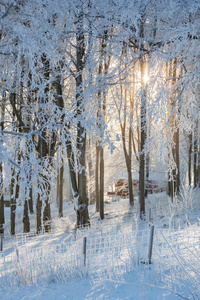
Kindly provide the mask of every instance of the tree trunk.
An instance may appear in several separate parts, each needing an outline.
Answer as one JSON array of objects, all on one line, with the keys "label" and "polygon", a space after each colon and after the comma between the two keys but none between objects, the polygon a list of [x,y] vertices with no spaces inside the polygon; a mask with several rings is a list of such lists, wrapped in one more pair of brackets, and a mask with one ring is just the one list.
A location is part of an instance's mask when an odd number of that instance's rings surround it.
[{"label": "tree trunk", "polygon": [[33,190],[32,185],[29,189],[29,197],[28,204],[29,210],[31,214],[34,214],[33,203]]},{"label": "tree trunk", "polygon": [[124,153],[126,165],[128,177],[128,183],[129,199],[129,203],[132,207],[134,204],[133,190],[132,173],[132,161],[131,156],[132,158],[131,143],[131,138],[132,134],[131,127],[129,129],[129,142],[128,140],[129,146],[129,154],[127,151],[126,146],[125,129],[125,124],[121,125],[122,140]]},{"label": "tree trunk", "polygon": [[[10,199],[10,231],[11,235],[15,235],[15,221],[16,203],[16,199],[14,194],[15,192],[15,181],[14,177],[15,173],[16,172],[14,166],[12,169],[11,186],[10,194],[11,192]],[[15,110],[16,110],[15,106],[16,98],[16,93],[10,93],[10,97],[9,95],[11,106],[12,104],[13,112],[13,124],[15,121]],[[15,85],[12,87],[15,88]]]},{"label": "tree trunk", "polygon": [[198,187],[197,186],[197,178],[198,180],[197,171],[197,140],[195,136],[194,141],[194,162],[193,171],[194,177],[193,175],[194,179],[194,188]]},{"label": "tree trunk", "polygon": [[10,200],[11,198],[10,203],[10,231],[11,235],[15,235],[15,216],[16,206],[16,202],[14,192],[15,181],[14,178],[14,171],[15,173],[14,169],[12,172],[11,185],[11,195]]},{"label": "tree trunk", "polygon": [[[59,199],[60,195],[59,197],[60,189],[59,190],[60,182],[60,167],[61,166],[57,165],[57,178],[56,177],[57,181],[57,185],[56,196],[56,202],[58,209],[59,207]],[[57,158],[57,163],[58,165],[58,156]]]},{"label": "tree trunk", "polygon": [[104,219],[104,151],[103,147],[100,147],[100,193],[99,206],[100,218],[101,220]]},{"label": "tree trunk", "polygon": [[60,218],[63,217],[63,181],[64,167],[63,162],[62,160],[62,164],[60,168],[59,177],[59,216]]},{"label": "tree trunk", "polygon": [[30,159],[30,153],[32,149],[30,150],[28,146],[28,140],[27,143],[27,161],[29,162],[30,168],[28,171],[27,178],[27,189],[26,193],[27,191],[28,207],[31,214],[35,213],[34,212],[33,205],[33,186],[32,186],[33,184],[32,179],[33,181],[32,176],[32,165]]},{"label": "tree trunk", "polygon": [[37,196],[36,209],[36,230],[37,234],[41,232],[42,230],[42,225],[41,221],[42,213],[42,204],[41,195],[39,192]]},{"label": "tree trunk", "polygon": [[30,232],[30,224],[28,210],[28,203],[27,199],[25,199],[24,206],[23,217],[23,221],[24,227],[23,232],[26,233]]},{"label": "tree trunk", "polygon": [[179,153],[179,124],[177,124],[177,130],[175,134],[175,138],[176,144],[175,149],[175,153],[176,169],[177,167],[176,174],[176,190],[177,196],[180,192],[180,170]]},{"label": "tree trunk", "polygon": [[[51,187],[49,181],[48,183],[48,178],[41,174],[41,176],[47,184],[45,189],[41,184],[39,187],[41,189],[40,196],[38,193],[36,212],[36,218],[37,222],[36,229],[38,233],[42,229],[41,222],[41,216],[42,202],[44,201],[45,206],[43,212],[43,228],[45,232],[50,232],[51,228],[51,213],[49,199],[51,191]],[[55,152],[55,148],[56,138],[54,132],[50,140],[44,128],[38,138],[38,145],[37,149],[38,149],[39,158],[43,161],[48,155],[48,162],[51,166],[53,156]],[[48,96],[49,98],[49,83],[50,71],[50,67],[49,60],[44,52],[41,57],[43,65],[43,74],[46,84],[44,90],[44,96],[41,100],[41,103],[45,105],[49,101]],[[44,112],[40,125],[41,126],[48,121],[48,113]]]},{"label": "tree trunk", "polygon": [[148,193],[147,184],[149,179],[150,165],[150,156],[149,152],[147,152],[146,157],[146,180],[145,193],[145,197],[149,196],[148,195]]},{"label": "tree trunk", "polygon": [[99,206],[100,208],[99,201],[99,192],[100,194],[99,189],[99,162],[100,148],[97,144],[96,146],[96,161],[95,176],[95,183],[96,199],[96,212],[99,212]]},{"label": "tree trunk", "polygon": [[[11,201],[10,214],[11,230],[11,234],[14,235],[15,233],[15,222],[16,210],[17,200],[19,200],[19,193],[20,189],[19,182],[19,173],[17,173],[16,178],[16,183],[14,177],[16,170],[14,166],[12,173],[11,184]],[[18,163],[21,159],[21,157],[19,151],[18,154]],[[19,145],[18,146],[19,148]]]},{"label": "tree trunk", "polygon": [[[78,192],[79,196],[78,201],[78,212],[79,212],[77,216],[77,227],[84,227],[89,225],[89,220],[88,203],[88,199],[86,195],[86,178],[85,171],[83,168],[81,174],[79,171],[78,176]],[[79,158],[79,161],[80,165],[85,167],[85,153],[86,137],[83,137],[84,131],[85,130],[81,127],[79,127],[78,134],[79,140],[78,138],[79,144],[78,148],[81,154]],[[84,207],[83,210],[79,208],[83,206]]]},{"label": "tree trunk", "polygon": [[[0,228],[3,228],[3,224],[5,223],[4,210],[4,198],[3,175],[3,163],[4,162],[0,161]],[[4,130],[4,126],[5,108],[5,92],[3,92],[1,108],[1,115],[0,130]],[[0,143],[3,143],[3,140],[1,140]]]},{"label": "tree trunk", "polygon": [[45,206],[43,212],[43,224],[44,232],[50,232],[51,230],[51,213],[49,200],[50,194],[50,187],[46,192]]},{"label": "tree trunk", "polygon": [[140,152],[139,171],[139,190],[140,210],[140,216],[142,219],[145,214],[145,154],[144,150],[146,139],[146,87],[145,76],[146,68],[145,57],[143,57],[141,61],[141,77],[142,91],[141,106],[141,110],[140,115],[141,113],[140,126],[141,133],[140,144]]},{"label": "tree trunk", "polygon": [[[99,206],[100,218],[101,220],[104,219],[104,171],[104,150],[102,145],[100,145],[100,170],[99,168],[100,174],[100,182],[99,180],[100,187]],[[109,57],[107,62],[105,57],[106,53],[106,44],[107,34],[107,30],[104,30],[104,38],[102,41],[101,50],[101,54],[103,58],[104,56],[104,64],[105,76],[106,74],[107,76],[110,59]],[[101,103],[101,91],[99,91],[99,107],[101,118],[101,122],[103,122],[105,121],[106,111],[106,93],[104,89],[103,92],[103,103]],[[103,67],[102,62],[99,67],[99,74],[102,74],[103,72]],[[101,140],[103,140],[103,138],[104,134],[102,132]]]},{"label": "tree trunk", "polygon": [[[77,216],[77,227],[84,227],[89,225],[88,199],[86,195],[86,179],[85,168],[86,166],[85,161],[86,139],[86,132],[80,121],[78,119],[77,130],[77,147],[79,154],[79,162],[83,170],[78,174],[78,202],[76,206]],[[83,63],[85,51],[85,39],[83,31],[84,30],[83,19],[83,12],[81,11],[78,17],[76,37],[76,57],[77,65],[76,88],[76,97],[77,113],[77,117],[81,116],[84,110],[83,97]]]},{"label": "tree trunk", "polygon": [[28,185],[25,190],[25,199],[24,204],[23,219],[24,228],[23,230],[26,234],[26,232],[30,232],[30,223],[29,216],[28,207],[28,203],[30,191],[30,189]]},{"label": "tree trunk", "polygon": [[198,184],[197,182],[199,188],[200,184],[200,149],[199,140],[199,136],[198,138],[198,167],[197,165],[198,173]]},{"label": "tree trunk", "polygon": [[[176,194],[179,194],[180,190],[180,174],[179,153],[179,129],[178,118],[175,114],[175,97],[177,97],[177,92],[173,91],[172,90],[173,93],[174,94],[170,96],[170,105],[171,111],[170,124],[170,128],[173,142],[171,146],[172,148],[172,159],[176,166],[172,169],[171,173],[169,173],[168,184],[168,195],[173,199]],[[176,84],[177,68],[177,61],[175,58],[174,63],[172,60],[170,63],[168,78],[172,80],[172,87]],[[177,109],[178,111],[178,104],[176,104]]]},{"label": "tree trunk", "polygon": [[[33,195],[32,178],[32,171],[31,169],[28,175],[29,189],[28,203],[28,207],[30,212],[30,214],[34,214],[33,203]],[[27,86],[27,99],[29,104],[32,105],[33,103],[34,94],[32,90],[31,89],[32,76],[31,72],[29,72]],[[28,114],[26,119],[27,127],[28,130],[31,130],[31,124],[32,120],[31,118],[31,114]],[[30,157],[30,151],[32,151],[32,148],[29,148],[28,141],[27,142],[27,157],[29,161],[29,162],[31,166]]]},{"label": "tree trunk", "polygon": [[69,168],[70,180],[72,193],[73,195],[75,208],[77,216],[77,225],[76,223],[77,228],[84,226],[83,227],[90,225],[88,209],[88,201],[86,202],[84,198],[84,201],[83,201],[79,193],[79,191],[77,185],[77,181],[76,174],[74,170],[73,166],[75,163],[74,155],[72,149],[71,141],[68,140],[66,135],[66,143],[67,153]]},{"label": "tree trunk", "polygon": [[0,228],[2,228],[4,223],[5,223],[4,212],[4,201],[3,186],[3,169],[2,162],[0,162]]},{"label": "tree trunk", "polygon": [[[47,190],[45,190],[45,206],[43,212],[43,224],[44,232],[50,232],[51,230],[51,213],[49,200],[51,188],[50,184],[47,179]],[[42,130],[41,146],[41,150],[40,154],[42,158],[49,156],[49,164],[51,164],[51,157],[52,159],[51,150],[52,146],[55,142],[54,140],[52,144],[52,141],[48,142],[48,138],[46,136],[46,132]],[[50,76],[50,66],[49,61],[46,56],[43,52],[42,57],[43,67],[44,77],[47,82],[44,90],[45,96],[44,100],[43,98],[44,103],[48,103],[49,85],[48,81]],[[45,121],[49,120],[48,119],[48,115],[45,116]]]},{"label": "tree trunk", "polygon": [[189,186],[191,187],[192,180],[191,176],[192,174],[191,170],[192,162],[192,133],[190,133],[189,136],[189,145],[188,160],[188,178]]},{"label": "tree trunk", "polygon": [[[133,188],[132,175],[132,133],[131,126],[130,124],[129,131],[129,161],[127,167],[128,165],[127,171],[128,169],[128,182],[129,198],[129,202],[130,206],[133,206],[134,204]],[[132,115],[132,112],[131,113]],[[131,119],[132,121],[132,118]]]}]

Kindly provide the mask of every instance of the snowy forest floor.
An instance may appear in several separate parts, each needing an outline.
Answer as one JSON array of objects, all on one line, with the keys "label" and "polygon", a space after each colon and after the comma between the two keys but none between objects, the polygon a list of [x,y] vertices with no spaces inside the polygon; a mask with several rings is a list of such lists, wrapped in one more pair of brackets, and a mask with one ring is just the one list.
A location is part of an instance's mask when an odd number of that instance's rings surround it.
[{"label": "snowy forest floor", "polygon": [[[140,221],[138,211],[138,199],[136,199],[134,208],[130,209],[128,199],[106,199],[105,204],[105,220],[100,221],[94,205],[89,206],[91,222],[91,228],[74,232],[76,215],[72,203],[64,203],[64,218],[58,218],[58,208],[52,205],[52,233],[40,235],[22,234],[22,207],[17,208],[16,237],[9,237],[9,208],[6,208],[6,216],[4,250],[0,256],[0,299],[65,299],[69,300],[124,299],[200,299],[200,232],[199,227],[200,205],[199,197],[200,191],[184,188],[181,200],[176,199],[172,204],[167,198],[165,193],[150,195],[146,204],[147,217],[145,221]],[[151,225],[155,226],[152,257],[152,264],[148,265],[148,257]],[[31,215],[31,232],[34,233],[35,225],[35,215]],[[84,239],[86,237],[86,256],[84,261],[83,249]]]}]

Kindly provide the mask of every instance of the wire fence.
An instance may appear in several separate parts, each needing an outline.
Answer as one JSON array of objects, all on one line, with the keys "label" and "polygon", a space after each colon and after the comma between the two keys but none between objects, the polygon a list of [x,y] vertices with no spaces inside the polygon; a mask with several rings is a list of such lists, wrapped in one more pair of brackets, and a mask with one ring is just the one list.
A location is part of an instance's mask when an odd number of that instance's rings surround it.
[{"label": "wire fence", "polygon": [[[140,222],[137,217],[137,204],[134,211],[128,211],[115,218],[115,214],[110,214],[108,219],[102,222],[91,220],[91,229],[63,232],[63,222],[60,226],[52,227],[52,233],[39,235],[34,232],[17,234],[13,237],[5,236],[4,245],[5,252],[0,252],[0,275],[8,284],[17,285],[33,284],[43,280],[65,282],[73,278],[89,275],[95,285],[104,284],[106,280],[120,280],[128,271],[154,270],[155,278],[159,283],[163,282],[175,290],[177,286],[173,287],[173,281],[180,286],[185,285],[194,299],[200,299],[200,226],[196,225],[185,227],[189,220],[191,211],[199,209],[199,203],[191,197],[186,197],[187,201],[177,202],[167,202],[165,197],[155,196],[146,203],[147,222]],[[152,237],[151,223],[159,224],[154,229]],[[144,276],[151,276],[152,272],[146,272]],[[184,223],[180,226],[180,221],[184,216]],[[147,282],[153,279],[144,277]],[[122,211],[119,206],[119,213]],[[166,222],[167,226],[163,228]],[[170,222],[166,221],[167,217]]]},{"label": "wire fence", "polygon": [[[53,280],[66,280],[75,276],[83,276],[85,273],[98,279],[98,283],[102,277],[107,278],[112,274],[119,276],[134,268],[141,268],[142,265],[148,265],[149,261],[150,232],[150,228],[140,229],[135,230],[132,226],[124,226],[120,229],[119,226],[108,227],[106,232],[105,228],[98,231],[93,231],[89,229],[77,232],[75,241],[73,234],[69,238],[53,245],[40,245],[39,237],[25,234],[17,237],[14,249],[11,253],[0,253],[0,275],[4,276],[12,273],[12,282],[20,281],[20,284],[35,283],[50,276]],[[176,230],[163,229],[155,228],[153,238],[152,259],[151,257],[152,266],[161,278],[166,276],[170,271],[171,276],[181,276],[181,280],[189,280],[191,285],[198,288],[200,280],[200,231],[198,226],[194,226],[192,229]]]}]

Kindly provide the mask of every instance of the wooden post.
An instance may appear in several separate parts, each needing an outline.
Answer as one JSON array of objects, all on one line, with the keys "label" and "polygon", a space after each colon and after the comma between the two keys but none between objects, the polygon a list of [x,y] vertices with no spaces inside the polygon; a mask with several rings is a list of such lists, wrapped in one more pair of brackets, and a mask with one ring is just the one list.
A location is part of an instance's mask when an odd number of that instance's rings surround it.
[{"label": "wooden post", "polygon": [[87,237],[84,237],[83,240],[83,248],[84,262],[84,267],[86,264],[86,249]]},{"label": "wooden post", "polygon": [[17,248],[16,250],[17,262],[19,262],[19,250]]},{"label": "wooden post", "polygon": [[149,246],[148,261],[150,265],[151,263],[152,253],[153,243],[154,229],[154,225],[151,226],[150,235],[150,241]]}]

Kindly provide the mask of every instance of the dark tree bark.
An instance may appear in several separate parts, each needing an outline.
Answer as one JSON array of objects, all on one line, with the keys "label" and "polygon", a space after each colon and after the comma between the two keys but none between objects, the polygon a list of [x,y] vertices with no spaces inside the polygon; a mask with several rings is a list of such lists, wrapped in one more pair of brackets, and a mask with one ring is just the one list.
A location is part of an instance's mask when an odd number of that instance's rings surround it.
[{"label": "dark tree bark", "polygon": [[[85,158],[86,142],[86,133],[85,129],[82,124],[79,120],[84,110],[83,95],[83,71],[84,67],[85,43],[83,19],[83,13],[81,8],[78,18],[76,25],[77,25],[76,38],[76,62],[77,66],[76,70],[77,74],[75,79],[76,81],[76,96],[77,116],[78,120],[77,127],[77,149],[79,153],[79,162],[82,167],[82,172],[79,172],[78,177],[78,195],[76,208],[77,212],[77,227],[80,227],[89,225],[88,199],[86,195],[86,176],[85,172],[86,162]],[[76,193],[75,189],[72,194]]]},{"label": "dark tree bark", "polygon": [[77,184],[77,180],[75,171],[73,166],[75,162],[74,156],[72,148],[71,141],[70,141],[66,138],[67,157],[68,157],[69,170],[70,178],[71,188],[75,204],[75,208],[77,216],[77,222],[76,224],[77,228],[84,227],[90,225],[89,215],[88,210],[88,200],[87,202],[83,201],[79,193],[79,190]]},{"label": "dark tree bark", "polygon": [[[140,213],[140,219],[141,217],[142,219],[145,214],[145,154],[146,132],[146,108],[147,104],[146,103],[147,99],[146,91],[147,87],[147,83],[145,79],[145,76],[147,72],[147,56],[143,51],[143,54],[140,60],[141,76],[141,89],[142,87],[141,94],[140,115],[140,144],[139,165],[139,191]],[[145,39],[145,20],[146,18],[145,13],[142,17],[140,27],[140,35],[141,39]],[[141,44],[141,49],[143,49],[145,45]]]},{"label": "dark tree bark", "polygon": [[[40,190],[40,194],[38,194],[37,202],[36,207],[36,229],[38,233],[42,228],[41,224],[41,220],[42,212],[41,213],[43,199],[45,199],[45,207],[43,213],[43,227],[45,232],[49,232],[51,229],[50,222],[51,218],[50,211],[49,203],[50,189],[51,188],[49,182],[48,184],[48,179],[46,180],[45,176],[41,174],[41,180],[43,177],[44,182],[47,182],[45,188],[40,184],[38,182],[38,187]],[[40,137],[39,135],[39,155],[40,159],[44,159],[49,152],[48,146],[49,146],[46,139],[46,135],[44,131],[43,131],[41,135]]]},{"label": "dark tree bark", "polygon": [[[17,173],[16,179],[16,183],[14,177],[16,173],[15,167],[12,168],[11,186],[11,190],[10,211],[10,231],[11,235],[14,235],[15,233],[15,222],[16,204],[16,199],[18,198],[19,192],[18,175]],[[15,115],[17,120],[17,121],[19,124],[20,127],[20,122],[21,118],[19,113],[16,108],[16,93],[14,92],[12,93],[10,93],[10,102],[12,106],[13,110],[13,123],[15,123]],[[18,149],[18,161],[20,160],[20,156],[19,151]],[[14,87],[12,88],[15,88],[15,84]],[[16,184],[16,186],[14,185]]]},{"label": "dark tree bark", "polygon": [[198,173],[197,171],[198,175],[198,188],[200,185],[200,151],[199,138],[198,140],[198,167],[197,165]]},{"label": "dark tree bark", "polygon": [[[43,227],[45,232],[51,232],[51,212],[49,200],[51,191],[51,186],[46,176],[41,174],[41,176],[46,183],[44,187],[39,184],[39,188],[41,188],[41,192],[37,199],[36,212],[37,217],[36,218],[36,223],[37,233],[42,229],[40,218],[41,218],[41,211],[43,198],[45,206],[43,212]],[[52,159],[55,153],[56,136],[54,132],[53,132],[51,137],[48,136],[45,127],[40,134],[38,138],[38,144],[37,148],[39,157],[41,160],[48,159],[49,165],[52,165]],[[43,72],[45,83],[44,96],[41,100],[41,103],[45,105],[49,101],[48,96],[49,98],[49,88],[50,68],[49,61],[44,52],[41,57],[43,65]],[[39,125],[41,126],[45,124],[48,120],[48,113],[43,112],[43,117],[41,121],[39,119]]]},{"label": "dark tree bark", "polygon": [[[180,161],[179,154],[180,150],[179,135],[179,127],[178,114],[176,117],[175,127],[176,125],[176,131],[174,135],[175,145],[175,156],[174,154],[176,165],[176,174],[175,178],[176,182],[176,194],[178,195],[180,192]],[[177,67],[177,59],[175,59],[174,62],[173,79],[173,84],[175,85],[177,80],[176,77],[178,76]],[[175,94],[177,99],[178,99],[176,102],[177,102],[177,113],[179,113],[179,100],[178,98],[177,91]]]},{"label": "dark tree bark", "polygon": [[[104,150],[102,145],[101,144],[97,147],[99,147],[99,175],[95,174],[97,175],[97,181],[99,177],[99,200],[98,198],[99,203],[99,207],[100,219],[104,219],[104,167],[105,169],[104,162]],[[99,65],[99,75],[103,73],[104,71],[105,75],[109,72],[108,71],[110,61],[110,57],[106,60],[105,56],[106,54],[106,42],[108,31],[104,29],[104,37],[101,42],[101,52],[102,60]],[[105,90],[99,90],[98,95],[98,109],[97,116],[99,120],[99,127],[101,127],[101,123],[105,121],[106,113],[106,95]],[[103,140],[103,134],[100,139]]]},{"label": "dark tree bark", "polygon": [[[179,131],[178,116],[175,115],[175,105],[178,109],[178,103],[175,103],[176,98],[178,93],[174,91],[173,95],[170,98],[171,117],[170,118],[170,126],[172,137],[173,142],[172,149],[172,158],[175,163],[176,167],[174,168],[173,168],[168,180],[168,195],[173,199],[175,195],[179,194],[180,190],[180,175],[179,154]],[[176,84],[177,68],[177,60],[175,59],[175,60],[170,62],[169,75],[169,77],[172,81],[172,87]]]},{"label": "dark tree bark", "polygon": [[190,133],[188,137],[189,139],[189,144],[188,159],[188,178],[189,186],[191,186],[192,182],[192,174],[191,170],[192,172],[191,166],[192,168],[192,133]]},{"label": "dark tree bark", "polygon": [[127,151],[126,144],[125,131],[126,127],[125,123],[123,126],[121,123],[121,127],[122,139],[123,147],[125,158],[126,165],[128,176],[128,183],[129,199],[129,203],[132,207],[134,204],[133,191],[132,174],[132,158],[131,144],[132,144],[131,140],[132,132],[131,127],[129,127],[129,137],[128,144],[129,152]]},{"label": "dark tree bark", "polygon": [[[57,180],[57,198],[59,210],[59,217],[63,217],[63,187],[64,181],[63,183],[64,177],[63,179],[64,171],[64,163],[62,158],[61,164],[62,165],[58,167]],[[56,89],[56,104],[61,111],[61,123],[63,123],[64,119],[64,113],[62,112],[64,108],[64,104],[62,92],[61,77],[61,75],[58,75],[54,84]]]},{"label": "dark tree bark", "polygon": [[[32,178],[32,172],[30,169],[30,171],[27,177],[28,177],[29,195],[28,203],[28,207],[30,212],[30,214],[34,214],[33,203],[33,195]],[[33,98],[34,94],[30,87],[31,87],[32,77],[31,73],[29,73],[29,78],[27,84],[28,91],[27,98],[29,104],[33,103]],[[27,116],[27,130],[30,131],[31,127],[31,116],[29,113]],[[30,158],[30,152],[31,148],[30,150],[28,146],[27,144],[27,159],[29,160],[29,164],[31,165]],[[26,143],[28,144],[28,142]]]},{"label": "dark tree bark", "polygon": [[101,220],[104,219],[104,151],[103,147],[100,147],[100,193],[99,206],[100,218]]},{"label": "dark tree bark", "polygon": [[[128,177],[128,182],[129,202],[130,206],[134,205],[133,187],[132,176],[132,144],[135,146],[133,138],[133,133],[131,128],[132,124],[133,116],[133,96],[129,97],[131,98],[130,103],[130,120],[128,134],[128,148],[127,145],[126,137],[127,119],[127,103],[128,99],[127,94],[127,89],[125,86],[124,89],[121,81],[121,87],[120,85],[121,93],[121,101],[125,100],[124,101],[124,106],[122,109],[122,105],[118,106],[116,102],[116,104],[119,116],[120,124],[122,139],[123,150],[125,159],[126,166]],[[123,117],[121,116],[121,112],[123,112]]]},{"label": "dark tree bark", "polygon": [[15,183],[14,176],[14,172],[15,172],[13,169],[12,173],[11,184],[11,188],[10,193],[11,191],[10,204],[10,231],[11,235],[15,235],[15,216],[16,206],[16,202],[14,192]]},{"label": "dark tree bark", "polygon": [[141,60],[141,81],[143,92],[142,90],[141,105],[141,110],[140,115],[141,113],[140,126],[141,130],[140,147],[140,151],[139,170],[139,191],[140,209],[140,213],[141,219],[145,214],[145,154],[144,149],[145,151],[146,133],[146,84],[145,79],[146,65],[145,58],[144,56]]},{"label": "dark tree bark", "polygon": [[[42,230],[42,204],[41,195],[39,192],[37,196],[36,209],[36,231],[38,235]],[[40,189],[40,186],[37,187]]]},{"label": "dark tree bark", "polygon": [[[56,192],[56,202],[58,209],[59,207],[59,199],[60,195],[59,197],[60,191],[59,187],[60,183],[60,166],[57,166],[57,172],[56,183],[57,187]],[[58,159],[57,162],[58,164]]]},{"label": "dark tree bark", "polygon": [[60,218],[63,217],[63,181],[64,167],[63,162],[62,160],[62,164],[60,168],[59,177],[59,188],[58,186],[59,190],[59,216]]},{"label": "dark tree bark", "polygon": [[96,211],[99,212],[99,206],[100,208],[99,201],[99,193],[100,195],[99,186],[99,160],[100,148],[97,144],[96,146],[96,159],[95,174],[95,183],[96,199]]},{"label": "dark tree bark", "polygon": [[198,144],[198,149],[199,147],[198,152],[198,168],[197,166],[198,170],[198,188],[200,185],[200,148]]},{"label": "dark tree bark", "polygon": [[5,223],[4,212],[4,201],[3,186],[3,167],[1,161],[0,163],[0,228],[2,228],[4,223]]},{"label": "dark tree bark", "polygon": [[30,232],[30,224],[28,212],[28,202],[26,198],[24,204],[23,219],[24,228],[23,226],[23,232],[26,233]]},{"label": "dark tree bark", "polygon": [[[24,226],[23,231],[25,232],[29,232],[30,230],[30,223],[28,209],[28,200],[27,200],[29,192],[27,193],[28,188],[29,190],[30,176],[30,175],[27,175],[27,184],[25,194],[24,208],[23,215],[23,222]],[[18,114],[20,115],[20,119],[22,120],[22,106],[24,103],[23,95],[24,89],[24,66],[25,64],[24,57],[22,54],[21,61],[21,68],[22,68],[21,72],[20,91],[19,105],[20,109]],[[24,131],[23,130],[27,131],[28,127],[30,128],[30,119],[29,121],[29,125],[28,122],[23,122],[28,124],[27,129],[21,128],[19,128],[20,132]],[[18,197],[16,197],[16,200],[19,196],[19,188],[18,181],[17,179],[16,194],[18,194]],[[28,142],[26,142],[26,146],[27,148],[28,149]],[[29,153],[28,153],[27,154],[27,155],[29,161]],[[27,152],[29,151],[27,150]]]},{"label": "dark tree bark", "polygon": [[[0,229],[3,228],[3,224],[5,223],[4,210],[4,203],[3,180],[3,163],[4,162],[0,161]],[[5,93],[4,91],[2,96],[1,111],[1,115],[0,130],[4,130],[4,126],[5,108]],[[0,143],[3,143],[3,140],[1,140]]]},{"label": "dark tree bark", "polygon": [[[50,232],[51,230],[50,219],[51,221],[51,213],[49,200],[51,187],[47,179],[47,188],[45,191],[45,205],[43,213],[43,224],[44,232]],[[50,74],[50,70],[49,61],[46,56],[43,52],[42,56],[43,70],[44,74],[44,78],[46,82],[46,85],[44,90],[45,96],[42,100],[43,103],[48,103],[49,85],[48,81],[49,81]],[[49,162],[50,164],[51,157],[50,153],[51,141],[50,144],[47,141],[46,131],[44,130],[43,130],[41,135],[43,136],[39,137],[40,151],[40,157],[43,158],[47,157],[48,154],[49,156]],[[44,116],[45,121],[49,120],[48,119],[48,114]]]},{"label": "dark tree bark", "polygon": [[[16,212],[17,200],[19,200],[19,192],[20,188],[19,183],[19,175],[17,172],[16,179],[16,183],[14,177],[16,171],[15,168],[13,168],[11,182],[11,196],[10,213],[10,229],[11,235],[15,235],[15,220]],[[20,155],[18,158],[18,162],[20,159]]]},{"label": "dark tree bark", "polygon": [[[68,136],[70,129],[70,122],[66,124],[66,134],[65,139],[69,169],[70,180],[71,188],[75,204],[75,208],[77,216],[77,222],[76,226],[79,227],[86,226],[90,224],[89,218],[88,205],[88,199],[86,196],[86,180],[85,171],[78,175],[78,183],[76,174],[74,170],[75,160],[71,142]],[[83,92],[82,87],[83,56],[82,49],[83,36],[80,33],[80,37],[77,33],[77,69],[78,75],[76,78],[76,92],[77,116],[80,116],[83,108],[82,101]],[[85,130],[82,126],[80,122],[78,122],[77,129],[77,147],[81,154],[79,163],[80,162],[81,166],[85,167],[85,153],[86,137],[84,136]],[[64,111],[63,113],[64,105],[63,97],[62,93],[61,78],[62,77],[58,76],[55,85],[57,97],[57,105],[61,112],[61,125],[64,121]]]},{"label": "dark tree bark", "polygon": [[50,232],[51,230],[51,210],[49,200],[50,196],[50,192],[51,188],[50,189],[50,185],[48,182],[48,187],[45,193],[45,197],[46,197],[45,201],[45,205],[43,213],[43,224],[44,232]]},{"label": "dark tree bark", "polygon": [[29,210],[31,214],[34,214],[33,203],[33,190],[32,185],[29,189],[29,193],[28,206]]},{"label": "dark tree bark", "polygon": [[[104,180],[102,177],[102,172],[104,172],[103,152],[103,150],[99,143],[101,142],[99,140],[98,145],[96,145],[96,160],[95,179],[96,201],[96,211],[100,213],[100,218],[103,218],[104,213],[103,202],[103,198],[104,188],[103,183],[104,185]],[[100,89],[98,92],[98,106],[97,115],[98,123],[98,127],[101,128],[101,122],[103,121],[102,108],[102,101],[101,96],[102,98],[102,93]],[[99,75],[103,73],[103,66],[102,62],[100,62],[99,67]]]},{"label": "dark tree bark", "polygon": [[180,153],[179,148],[180,148],[179,139],[179,124],[177,124],[177,130],[175,135],[176,145],[175,152],[176,164],[177,168],[176,175],[176,190],[177,196],[180,192],[180,164],[179,151]]}]

